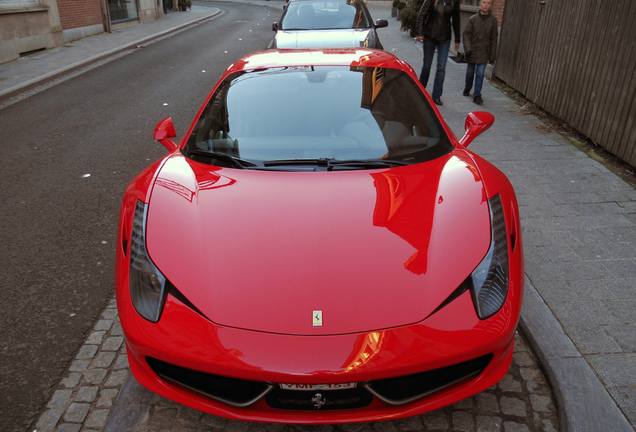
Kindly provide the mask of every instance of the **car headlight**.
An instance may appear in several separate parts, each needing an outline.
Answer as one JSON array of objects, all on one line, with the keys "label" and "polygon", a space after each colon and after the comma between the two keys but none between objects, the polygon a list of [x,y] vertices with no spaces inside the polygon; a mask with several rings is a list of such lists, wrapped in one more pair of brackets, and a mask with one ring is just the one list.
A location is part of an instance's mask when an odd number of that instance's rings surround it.
[{"label": "car headlight", "polygon": [[152,322],[157,322],[160,317],[167,293],[167,281],[151,260],[147,253],[145,229],[148,205],[138,200],[136,204],[132,229],[130,245],[130,264],[129,283],[132,302],[136,311],[144,318]]},{"label": "car headlight", "polygon": [[485,319],[494,315],[503,305],[506,299],[509,285],[509,266],[507,233],[503,208],[500,196],[496,195],[488,200],[490,210],[491,228],[491,244],[486,256],[471,275],[473,299],[477,313],[480,319]]}]

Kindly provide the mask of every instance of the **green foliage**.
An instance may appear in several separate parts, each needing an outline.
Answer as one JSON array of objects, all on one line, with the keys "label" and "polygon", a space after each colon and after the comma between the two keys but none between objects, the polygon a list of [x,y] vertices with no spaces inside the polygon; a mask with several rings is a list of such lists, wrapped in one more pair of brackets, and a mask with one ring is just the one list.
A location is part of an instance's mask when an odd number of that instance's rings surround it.
[{"label": "green foliage", "polygon": [[417,18],[419,11],[424,0],[414,0],[410,2],[399,12],[398,19],[401,23],[401,30],[410,33],[408,34],[412,37],[416,36],[415,32],[416,28]]},{"label": "green foliage", "polygon": [[191,9],[192,4],[192,0],[178,0],[178,7],[180,11],[184,11],[188,9]]},{"label": "green foliage", "polygon": [[398,4],[402,1],[400,0],[394,0],[392,4],[392,7],[397,8]]},{"label": "green foliage", "polygon": [[408,5],[405,2],[401,1],[400,1],[397,6],[397,9],[401,11],[402,10]]}]

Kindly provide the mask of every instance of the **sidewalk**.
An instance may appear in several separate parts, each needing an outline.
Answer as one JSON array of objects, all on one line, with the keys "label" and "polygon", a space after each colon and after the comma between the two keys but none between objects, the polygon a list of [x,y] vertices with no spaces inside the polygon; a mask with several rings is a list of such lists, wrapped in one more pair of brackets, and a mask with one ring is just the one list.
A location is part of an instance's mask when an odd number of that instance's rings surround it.
[{"label": "sidewalk", "polygon": [[[470,149],[501,168],[514,184],[520,204],[526,260],[526,293],[520,328],[541,362],[556,395],[563,431],[633,431],[636,423],[636,191],[602,165],[578,150],[559,134],[541,132],[539,119],[522,114],[517,104],[487,82],[483,89],[484,105],[478,106],[462,95],[465,66],[449,61],[440,111],[456,135],[461,137],[466,114],[471,111],[489,111],[497,117],[494,126],[470,145]],[[117,430],[148,421],[149,405],[158,400],[138,385],[127,371],[120,327],[112,301],[95,330],[78,355],[38,424],[38,430]],[[68,79],[70,73],[81,73],[82,67],[93,67],[105,57],[130,50],[152,39],[168,35],[220,13],[219,9],[194,6],[190,12],[169,14],[166,19],[89,38],[0,66],[0,108],[25,96],[24,90],[51,84],[50,79]],[[422,63],[421,46],[399,31],[399,22],[390,17],[390,7],[369,6],[374,19],[388,19],[390,27],[378,30],[385,49],[411,64],[418,73]],[[67,389],[79,383],[82,376],[101,382],[111,380],[111,389],[97,396],[97,387],[86,387],[81,396]],[[228,421],[221,426],[228,430],[237,425]],[[542,412],[538,403],[531,412]],[[173,406],[168,406],[163,413],[172,412]],[[57,425],[61,418],[69,423]],[[495,430],[503,430],[501,421]],[[432,89],[433,71],[428,90]],[[503,402],[496,408],[503,412]],[[212,424],[209,429],[222,429]]]},{"label": "sidewalk", "polygon": [[136,49],[145,42],[167,36],[212,18],[222,12],[217,8],[201,7],[193,6],[191,10],[184,12],[172,12],[162,19],[117,30],[110,33],[103,33],[90,37],[67,43],[63,46],[33,54],[8,63],[0,64],[0,107],[4,98],[11,97],[37,86],[41,85],[61,76],[68,78],[68,74],[79,70],[118,53]]}]

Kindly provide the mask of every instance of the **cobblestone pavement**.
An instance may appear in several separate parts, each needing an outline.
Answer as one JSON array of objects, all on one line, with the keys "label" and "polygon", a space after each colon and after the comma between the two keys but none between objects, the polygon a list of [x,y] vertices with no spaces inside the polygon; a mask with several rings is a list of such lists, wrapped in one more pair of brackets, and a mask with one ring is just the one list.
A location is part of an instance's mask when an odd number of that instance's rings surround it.
[{"label": "cobblestone pavement", "polygon": [[202,432],[206,431],[267,432],[308,431],[323,432],[335,431],[350,432],[451,431],[474,432],[510,432],[559,431],[558,415],[552,391],[534,355],[520,334],[517,335],[512,364],[508,373],[498,384],[483,392],[450,406],[421,415],[393,421],[337,425],[306,426],[241,422],[206,414],[178,404],[155,394],[141,387],[129,372],[122,330],[117,314],[116,302],[112,299],[73,361],[68,372],[60,383],[45,411],[37,423],[37,432],[115,432],[133,430],[137,432]]},{"label": "cobblestone pavement", "polygon": [[112,299],[73,361],[65,378],[61,381],[48,404],[47,409],[37,422],[37,432],[50,431],[65,432],[98,431],[103,429],[129,373],[129,368],[126,354],[123,334],[116,307],[115,299]]}]

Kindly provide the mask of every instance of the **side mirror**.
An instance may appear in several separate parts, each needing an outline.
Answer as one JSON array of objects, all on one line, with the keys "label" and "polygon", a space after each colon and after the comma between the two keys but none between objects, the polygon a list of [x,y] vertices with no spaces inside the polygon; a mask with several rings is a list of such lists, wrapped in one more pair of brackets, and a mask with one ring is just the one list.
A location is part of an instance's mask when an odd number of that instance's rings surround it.
[{"label": "side mirror", "polygon": [[177,136],[171,117],[168,117],[159,122],[159,124],[155,127],[154,134],[154,140],[158,141],[165,147],[170,151],[176,150],[177,146],[171,139]]},{"label": "side mirror", "polygon": [[465,134],[459,141],[460,144],[465,147],[469,145],[476,137],[490,128],[494,122],[495,118],[491,113],[478,111],[469,113],[466,119],[465,126]]},{"label": "side mirror", "polygon": [[376,29],[377,28],[381,28],[388,27],[388,21],[383,19],[378,19],[375,24]]},{"label": "side mirror", "polygon": [[272,29],[273,31],[277,31],[278,29],[278,23],[276,22],[275,21],[272,25]]}]

